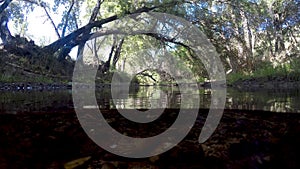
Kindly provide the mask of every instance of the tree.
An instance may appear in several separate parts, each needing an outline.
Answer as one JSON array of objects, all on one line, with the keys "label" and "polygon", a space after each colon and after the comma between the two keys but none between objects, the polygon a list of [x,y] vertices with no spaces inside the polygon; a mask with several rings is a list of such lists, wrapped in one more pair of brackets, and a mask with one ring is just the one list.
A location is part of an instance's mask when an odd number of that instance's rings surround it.
[{"label": "tree", "polygon": [[[103,27],[118,20],[124,16],[132,14],[139,14],[150,11],[165,12],[182,17],[191,22],[203,32],[204,32],[220,54],[223,62],[228,72],[251,72],[258,68],[257,61],[264,61],[279,64],[298,56],[299,50],[299,27],[300,17],[299,0],[290,0],[286,1],[280,0],[261,0],[257,1],[243,0],[215,0],[211,1],[201,0],[153,0],[133,1],[116,0],[112,1],[100,0],[68,0],[64,1],[60,0],[54,0],[54,4],[41,0],[1,0],[0,12],[1,16],[0,18],[1,28],[0,33],[4,46],[13,47],[15,43],[15,36],[11,34],[6,24],[12,19],[20,28],[20,23],[26,23],[26,17],[32,10],[34,6],[43,9],[46,17],[50,22],[57,35],[57,41],[40,48],[41,51],[49,53],[62,62],[74,47],[78,47],[78,60],[83,60],[82,50],[87,41],[95,32],[104,30]],[[205,70],[203,65],[199,64],[201,62],[195,55],[189,46],[164,36],[156,34],[141,34],[141,36],[134,36],[123,39],[111,40],[111,53],[106,60],[97,61],[102,65],[105,70],[114,69],[117,65],[130,60],[130,53],[135,52],[128,49],[129,41],[133,41],[141,46],[153,43],[157,46],[168,49],[175,53],[196,71],[205,76]],[[54,23],[52,14],[62,12],[62,18],[60,23]],[[83,11],[81,5],[86,5],[86,11]],[[26,24],[22,28],[23,33],[26,29]],[[103,35],[113,34],[106,31]],[[149,41],[142,37],[151,37]],[[84,18],[81,13],[85,13]]]}]

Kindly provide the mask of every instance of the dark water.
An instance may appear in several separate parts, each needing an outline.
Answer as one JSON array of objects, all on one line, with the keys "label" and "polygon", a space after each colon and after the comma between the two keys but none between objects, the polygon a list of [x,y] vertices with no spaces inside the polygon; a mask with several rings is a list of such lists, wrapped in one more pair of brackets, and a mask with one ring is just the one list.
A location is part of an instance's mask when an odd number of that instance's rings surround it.
[{"label": "dark water", "polygon": [[[93,108],[97,107],[115,109],[115,108],[122,109],[140,109],[163,108],[198,108],[193,103],[196,97],[198,96],[195,88],[179,91],[177,87],[146,86],[142,86],[137,89],[131,90],[129,94],[123,93],[120,90],[118,96],[114,102],[111,98],[111,93],[109,88],[100,89],[96,91],[96,96],[98,105],[87,105],[86,108]],[[261,110],[277,112],[292,112],[296,113],[300,112],[300,97],[298,89],[288,90],[271,90],[249,91],[240,91],[236,89],[227,88],[226,104],[224,108],[231,109],[256,110]],[[29,112],[50,111],[61,108],[73,108],[72,94],[72,90],[55,90],[53,91],[1,91],[0,96],[0,109],[2,113],[14,114],[18,112]],[[215,91],[208,89],[199,89],[200,108],[209,108],[211,99],[211,93]],[[181,93],[188,95],[186,103],[191,103],[189,104],[181,105]]]},{"label": "dark water", "polygon": [[[73,109],[72,90],[32,91],[0,91],[0,168],[67,168],[67,164],[72,164],[79,159],[90,158],[90,160],[76,165],[80,168],[105,168],[105,164],[114,164],[118,168],[202,168],[207,169],[214,168],[218,169],[231,168],[241,169],[248,168],[260,168],[264,169],[277,168],[298,169],[300,165],[299,160],[300,145],[299,110],[299,90],[280,90],[243,91],[227,88],[226,110],[215,132],[205,143],[199,144],[198,139],[206,120],[208,109],[199,110],[198,118],[191,130],[184,140],[168,152],[154,157],[142,159],[131,159],[120,157],[106,151],[96,144],[89,138],[79,122],[76,114]],[[129,95],[118,89],[118,97],[115,104],[111,98],[110,89],[106,88],[97,90],[95,94],[99,105],[86,105],[86,109],[98,107],[105,109],[102,113],[112,127],[121,133],[131,136],[152,136],[160,133],[169,128],[176,118],[179,107],[194,108],[192,104],[181,105],[182,98],[181,93],[188,94],[187,101],[192,103],[196,97],[200,96],[200,108],[209,108],[212,90],[206,89],[200,89],[198,96],[194,88],[188,88],[181,91],[174,87],[145,86],[130,91]],[[139,124],[133,123],[119,115],[117,108],[127,109],[138,108],[163,108],[173,108],[165,110],[161,118],[149,124]],[[267,110],[277,112],[295,112],[293,113],[273,113],[258,111],[246,111],[248,110]],[[93,118],[95,114],[85,111],[84,117]],[[87,123],[93,125],[102,123]]]}]

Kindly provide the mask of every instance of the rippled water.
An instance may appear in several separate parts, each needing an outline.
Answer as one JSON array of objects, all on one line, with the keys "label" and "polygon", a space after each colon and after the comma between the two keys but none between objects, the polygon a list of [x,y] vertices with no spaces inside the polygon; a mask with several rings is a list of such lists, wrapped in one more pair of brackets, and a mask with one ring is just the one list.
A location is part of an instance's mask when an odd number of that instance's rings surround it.
[{"label": "rippled water", "polygon": [[[185,108],[195,108],[194,100],[198,96],[195,88],[187,88],[181,91],[177,87],[159,86],[141,86],[137,89],[130,90],[130,94],[122,93],[122,90],[117,91],[118,97],[114,100],[111,99],[110,88],[105,88],[97,90],[95,95],[97,99],[98,105],[87,105],[86,108],[93,108],[95,107],[103,108],[140,109],[163,108],[180,108],[181,104],[181,93],[187,95],[189,100],[185,100],[185,105],[181,106]],[[240,91],[235,89],[227,88],[226,104],[225,108],[230,109],[257,110],[261,110],[279,112],[300,112],[300,97],[298,89],[290,90],[271,90],[249,91]],[[54,109],[67,108],[73,108],[72,95],[72,90],[56,90],[54,91],[1,91],[0,96],[0,113],[7,113],[30,112],[51,111]],[[199,89],[200,97],[200,108],[209,108],[210,104],[212,90],[208,89]]]}]

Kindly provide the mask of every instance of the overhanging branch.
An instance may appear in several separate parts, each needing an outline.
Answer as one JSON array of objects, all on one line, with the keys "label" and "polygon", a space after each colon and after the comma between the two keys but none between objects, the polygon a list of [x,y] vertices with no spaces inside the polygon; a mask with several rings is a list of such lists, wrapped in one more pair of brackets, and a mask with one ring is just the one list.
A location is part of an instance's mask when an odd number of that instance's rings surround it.
[{"label": "overhanging branch", "polygon": [[[62,38],[61,38],[49,45],[44,47],[44,48],[46,51],[54,53],[55,52],[61,48],[68,44],[77,44],[77,42],[80,37],[83,33],[88,32],[93,28],[98,27],[96,28],[101,28],[102,26],[103,25],[114,21],[120,18],[118,15],[115,15],[108,18],[93,22],[86,25],[80,28],[74,32]],[[139,14],[144,12],[148,12],[153,10],[157,8],[158,7],[153,7],[149,8],[147,7],[143,7],[133,12],[129,12],[126,14]],[[86,40],[86,38],[81,38],[81,40]]]},{"label": "overhanging branch", "polygon": [[[5,0],[1,6],[0,7],[0,14],[5,10],[12,1],[13,0]],[[1,2],[2,2],[2,1],[1,0]]]}]

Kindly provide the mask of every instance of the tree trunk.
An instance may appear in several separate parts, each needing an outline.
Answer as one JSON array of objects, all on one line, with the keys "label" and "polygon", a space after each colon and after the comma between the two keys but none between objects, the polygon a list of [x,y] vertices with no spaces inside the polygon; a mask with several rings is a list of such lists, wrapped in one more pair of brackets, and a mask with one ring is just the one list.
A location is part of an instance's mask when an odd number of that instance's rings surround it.
[{"label": "tree trunk", "polygon": [[[103,2],[102,0],[98,0],[97,3],[97,4],[93,10],[92,14],[89,20],[89,24],[90,23],[96,22],[95,21],[100,10],[101,5]],[[77,55],[77,59],[78,61],[83,63],[83,53],[84,47],[86,43],[87,42],[83,41],[79,43],[78,48]],[[90,29],[86,30],[83,34],[83,36],[86,36],[90,34],[91,30],[92,29]]]},{"label": "tree trunk", "polygon": [[242,23],[243,30],[244,36],[243,43],[246,45],[243,45],[244,49],[244,54],[246,58],[247,68],[248,70],[252,70],[254,58],[253,59],[252,42],[252,34],[251,29],[249,23],[249,19],[248,21],[247,14],[243,11],[241,11]]},{"label": "tree trunk", "polygon": [[281,13],[276,13],[275,11],[274,18],[274,24],[276,37],[275,42],[275,52],[276,54],[280,54],[285,48],[284,44],[282,28],[283,18]]},{"label": "tree trunk", "polygon": [[75,2],[76,1],[72,0],[72,2],[70,6],[68,11],[67,12],[66,17],[62,31],[62,35],[60,36],[64,37],[65,36],[67,27],[71,13],[72,10],[75,4]]},{"label": "tree trunk", "polygon": [[112,57],[114,53],[116,48],[117,48],[117,43],[116,45],[117,42],[115,37],[112,38],[114,38],[113,43],[111,48],[111,52],[110,52],[108,60],[106,61],[104,67],[103,72],[105,72],[109,71],[111,63]]},{"label": "tree trunk", "polygon": [[4,11],[12,1],[13,0],[5,0],[4,2],[0,7],[0,13],[1,15],[3,11],[4,13]]},{"label": "tree trunk", "polygon": [[124,38],[122,38],[119,43],[116,49],[114,56],[112,65],[115,70],[116,66],[116,65],[119,59],[121,54],[121,50],[124,42]]},{"label": "tree trunk", "polygon": [[0,34],[2,42],[4,45],[5,46],[11,42],[13,38],[13,36],[12,36],[8,27],[8,18],[6,12],[2,12],[0,15],[0,25],[1,23],[0,30]]}]

